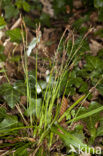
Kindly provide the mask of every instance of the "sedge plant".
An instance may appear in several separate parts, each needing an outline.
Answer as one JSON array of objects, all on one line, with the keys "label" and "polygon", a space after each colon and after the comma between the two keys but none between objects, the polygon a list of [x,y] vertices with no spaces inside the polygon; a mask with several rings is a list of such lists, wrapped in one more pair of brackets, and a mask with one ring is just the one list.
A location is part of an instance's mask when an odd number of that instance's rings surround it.
[{"label": "sedge plant", "polygon": [[[64,89],[61,94],[61,86],[66,75],[70,76],[69,75],[71,72],[70,68],[76,61],[75,55],[78,54],[79,50],[82,46],[83,40],[85,39],[86,35],[84,37],[81,41],[75,52],[73,54],[73,46],[71,49],[70,54],[66,61],[62,61],[61,66],[58,67],[59,70],[57,70],[56,65],[58,65],[58,60],[56,60],[57,57],[59,53],[59,49],[65,39],[65,35],[67,31],[67,28],[63,35],[61,39],[58,47],[57,50],[52,68],[50,71],[49,78],[48,82],[47,82],[45,90],[43,90],[41,85],[39,83],[37,74],[38,62],[38,48],[37,48],[40,41],[39,39],[40,37],[40,27],[39,27],[36,32],[36,37],[34,40],[34,46],[32,45],[33,48],[36,48],[36,52],[35,59],[36,60],[35,67],[35,84],[34,82],[35,88],[35,95],[32,95],[30,85],[29,79],[28,62],[27,46],[27,41],[28,40],[23,37],[24,49],[24,61],[22,65],[24,70],[25,76],[26,89],[27,103],[26,107],[22,106],[25,111],[25,112],[29,112],[27,118],[24,112],[22,110],[21,105],[17,104],[16,107],[22,119],[23,125],[19,125],[18,127],[15,127],[15,125],[8,130],[3,129],[3,130],[0,136],[3,138],[5,138],[13,133],[15,138],[14,139],[14,144],[11,144],[12,148],[7,152],[7,154],[11,153],[13,155],[17,155],[22,151],[20,155],[31,155],[29,154],[36,155],[44,155],[48,155],[50,152],[52,146],[55,142],[55,136],[58,135],[66,145],[69,148],[70,144],[76,148],[78,148],[78,144],[80,144],[82,148],[86,146],[86,144],[84,143],[75,136],[61,126],[61,122],[65,117],[70,115],[71,111],[71,110],[75,109],[76,106],[79,105],[78,110],[79,112],[79,110],[83,103],[89,95],[90,91],[89,90],[87,94],[83,95],[68,108],[67,109],[61,117],[60,115],[61,99],[65,96],[66,88],[68,84],[69,79],[67,79],[65,84]],[[66,124],[70,124],[74,122],[92,115],[103,110],[103,106],[100,107],[82,115],[78,116],[78,112],[77,113],[73,119],[66,121]],[[42,98],[40,98],[37,91],[38,89],[38,84],[42,92]],[[19,135],[18,131],[22,131],[22,136],[17,136]],[[26,27],[24,22],[23,26],[25,29],[25,33],[26,31]],[[64,46],[65,51],[67,50],[68,46]],[[46,144],[46,148],[44,148],[44,144]],[[69,91],[68,95],[69,95],[71,91]],[[30,111],[34,112],[36,113],[31,113]],[[86,147],[89,149],[89,146]],[[93,152],[91,149],[91,153]],[[31,50],[32,52],[32,47]]]}]

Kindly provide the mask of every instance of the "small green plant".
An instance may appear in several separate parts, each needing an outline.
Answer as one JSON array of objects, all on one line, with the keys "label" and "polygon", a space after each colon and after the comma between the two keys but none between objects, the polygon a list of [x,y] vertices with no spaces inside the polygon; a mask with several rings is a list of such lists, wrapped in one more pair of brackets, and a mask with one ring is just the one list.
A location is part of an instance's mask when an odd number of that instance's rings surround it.
[{"label": "small green plant", "polygon": [[[31,153],[35,155],[48,155],[53,144],[57,141],[56,134],[60,137],[67,149],[67,151],[70,150],[70,144],[77,149],[79,144],[83,149],[86,145],[89,151],[89,146],[94,143],[96,137],[103,133],[100,129],[96,130],[95,125],[97,122],[101,122],[100,119],[100,112],[103,111],[103,106],[96,102],[92,102],[87,110],[84,106],[83,108],[83,103],[88,97],[91,93],[91,87],[99,87],[102,77],[101,79],[99,75],[100,80],[96,79],[93,74],[93,78],[91,78],[92,85],[89,86],[90,88],[87,87],[87,81],[86,83],[83,76],[84,70],[79,70],[77,66],[80,59],[84,58],[84,51],[88,49],[88,45],[86,40],[85,42],[85,38],[77,39],[74,44],[69,40],[63,48],[63,42],[65,42],[65,33],[62,37],[60,42],[56,54],[56,58],[59,54],[63,55],[61,51],[64,48],[66,51],[67,62],[63,61],[59,67],[57,62],[55,62],[52,67],[48,76],[48,81],[39,81],[37,77],[38,55],[38,45],[40,41],[40,29],[37,29],[37,35],[32,41],[29,46],[25,45],[26,42],[23,41],[24,45],[24,56],[25,60],[22,65],[25,73],[24,80],[12,83],[9,81],[5,83],[0,86],[2,101],[4,100],[8,105],[8,107],[11,111],[17,109],[18,113],[15,115],[10,114],[6,108],[2,106],[0,109],[0,136],[2,140],[7,140],[7,143],[0,144],[0,147],[3,149],[9,147],[8,152],[6,149],[5,154],[18,155],[28,155]],[[99,71],[99,67],[101,66],[101,62],[98,61],[99,58],[88,55],[86,57],[86,62],[87,62],[83,68],[85,69],[85,73],[87,72],[88,77],[95,71],[101,73],[102,71],[102,67]],[[76,93],[78,89],[80,93],[85,94],[80,97],[72,104],[67,109],[61,117],[60,115],[61,100],[65,95],[68,99],[69,94],[69,98]],[[87,126],[90,136],[88,143],[84,142],[85,137],[83,133],[83,127],[76,126],[74,130],[66,130],[61,125],[62,120],[66,117],[65,124],[70,127],[74,124],[73,123],[81,120],[85,122]],[[17,29],[14,31],[8,31],[8,34],[12,42],[17,41],[15,42],[20,43],[21,38],[25,39],[25,33],[21,33],[24,37],[20,35],[21,30]],[[36,61],[35,71],[33,72],[28,70],[28,56],[30,56],[33,48],[37,48],[35,57]],[[20,97],[22,96],[26,97],[26,105],[22,105],[20,102]],[[18,33],[16,40],[14,38],[15,33]],[[82,78],[78,74],[82,72]],[[92,58],[95,63],[92,65]],[[71,65],[74,68],[71,71]],[[80,135],[76,136],[78,132]],[[89,71],[89,76],[88,75],[88,69]],[[90,152],[93,153],[92,149]],[[56,67],[58,67],[58,71]]]}]

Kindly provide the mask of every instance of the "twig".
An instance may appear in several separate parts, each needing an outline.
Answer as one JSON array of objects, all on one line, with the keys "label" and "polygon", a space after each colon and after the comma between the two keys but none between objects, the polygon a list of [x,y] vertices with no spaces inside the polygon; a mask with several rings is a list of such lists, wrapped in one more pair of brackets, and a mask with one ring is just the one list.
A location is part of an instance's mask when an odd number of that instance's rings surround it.
[{"label": "twig", "polygon": [[16,28],[21,25],[22,21],[21,15],[19,18],[10,29],[11,30]]}]

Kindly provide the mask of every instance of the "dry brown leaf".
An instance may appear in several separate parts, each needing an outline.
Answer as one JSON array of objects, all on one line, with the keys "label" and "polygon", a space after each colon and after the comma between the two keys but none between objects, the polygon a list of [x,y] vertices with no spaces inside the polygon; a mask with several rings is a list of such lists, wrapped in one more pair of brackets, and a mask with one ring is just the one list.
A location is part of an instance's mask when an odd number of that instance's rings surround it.
[{"label": "dry brown leaf", "polygon": [[72,98],[75,102],[76,101],[80,98],[80,95],[78,94],[76,94],[72,96]]},{"label": "dry brown leaf", "polygon": [[5,66],[7,71],[7,75],[10,77],[13,77],[16,73],[17,69],[15,65],[10,63],[6,62]]},{"label": "dry brown leaf", "polygon": [[69,5],[66,5],[66,13],[69,14],[71,10]]},{"label": "dry brown leaf", "polygon": [[95,127],[97,129],[99,125],[99,122],[96,122]]},{"label": "dry brown leaf", "polygon": [[21,96],[20,103],[24,105],[26,105],[27,101],[27,97],[25,96]]},{"label": "dry brown leaf", "polygon": [[92,39],[90,41],[92,42],[89,44],[91,52],[93,56],[96,56],[98,52],[102,47],[103,49],[103,46],[99,43],[96,41]]},{"label": "dry brown leaf", "polygon": [[96,12],[92,12],[92,14],[90,16],[90,20],[93,22],[97,22],[98,20],[98,13]]},{"label": "dry brown leaf", "polygon": [[62,116],[68,107],[68,102],[66,97],[64,96],[62,100],[60,111],[60,116]]},{"label": "dry brown leaf", "polygon": [[[83,95],[76,94],[72,96],[72,98],[75,102],[76,101]],[[82,105],[87,108],[88,108],[90,101],[89,103],[86,99],[85,101],[83,101]]]},{"label": "dry brown leaf", "polygon": [[17,43],[13,43],[9,41],[8,41],[6,45],[3,46],[5,46],[4,53],[6,56],[10,56],[15,53],[20,54],[21,54],[21,53],[23,50],[23,44],[22,43],[18,45]]},{"label": "dry brown leaf", "polygon": [[82,68],[83,66],[83,64],[81,60],[80,59],[78,66],[79,64],[79,68]]},{"label": "dry brown leaf", "polygon": [[95,87],[92,93],[92,100],[91,98],[92,101],[97,99],[99,95],[99,92]]},{"label": "dry brown leaf", "polygon": [[20,16],[12,26],[11,29],[12,30],[16,28],[21,25],[22,22],[22,18]]},{"label": "dry brown leaf", "polygon": [[73,6],[77,9],[81,8],[82,7],[82,3],[81,0],[74,0],[73,2]]},{"label": "dry brown leaf", "polygon": [[[62,116],[64,114],[68,107],[68,101],[66,97],[64,96],[62,100],[60,111],[60,116]],[[64,127],[66,127],[67,126],[65,122],[66,118],[63,118],[60,124]]]},{"label": "dry brown leaf", "polygon": [[[5,46],[4,53],[6,56],[10,55],[11,52],[12,54],[12,52],[15,47],[15,46],[12,42],[8,41],[7,44],[5,42],[4,46]],[[5,45],[5,44],[6,44],[7,45]]]},{"label": "dry brown leaf", "polygon": [[44,41],[48,41],[50,38],[51,33],[53,33],[55,29],[51,28],[44,28],[43,35],[43,39]]},{"label": "dry brown leaf", "polygon": [[35,139],[34,138],[24,137],[19,137],[12,139],[10,141],[10,139],[6,141],[12,144],[18,142],[22,141],[20,142],[25,141],[27,140],[31,142],[35,142]]},{"label": "dry brown leaf", "polygon": [[0,76],[0,85],[7,82],[7,78],[4,76]]},{"label": "dry brown leaf", "polygon": [[51,1],[49,0],[40,0],[40,1],[43,5],[43,12],[47,13],[48,14],[52,17],[54,16],[54,11],[52,7]]},{"label": "dry brown leaf", "polygon": [[[68,107],[68,102],[66,97],[64,96],[62,99],[60,111],[60,117],[64,114]],[[60,125],[66,128],[67,126],[66,121],[65,123],[66,118],[63,118],[61,122],[60,121]],[[58,129],[59,132],[63,134],[62,130]]]}]

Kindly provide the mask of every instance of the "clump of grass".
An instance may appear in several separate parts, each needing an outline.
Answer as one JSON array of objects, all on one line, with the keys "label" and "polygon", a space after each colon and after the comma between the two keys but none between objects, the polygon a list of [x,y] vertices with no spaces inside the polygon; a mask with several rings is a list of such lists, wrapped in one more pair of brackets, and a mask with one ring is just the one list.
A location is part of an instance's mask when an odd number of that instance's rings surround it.
[{"label": "clump of grass", "polygon": [[[22,110],[20,104],[16,105],[16,107],[22,119],[23,124],[21,125],[15,126],[15,124],[11,125],[10,129],[1,131],[2,133],[1,135],[2,139],[8,139],[12,138],[11,141],[15,143],[13,143],[5,146],[12,146],[9,151],[6,151],[5,154],[13,153],[11,154],[16,155],[17,155],[21,152],[20,156],[21,155],[25,155],[28,150],[28,154],[33,153],[31,154],[36,155],[38,151],[41,155],[43,155],[43,152],[49,153],[52,145],[55,141],[55,135],[57,134],[64,142],[69,148],[70,144],[77,148],[80,143],[81,147],[85,147],[86,144],[85,144],[79,140],[76,136],[72,135],[69,131],[65,130],[60,124],[63,119],[65,117],[70,115],[71,111],[72,110],[81,102],[81,106],[90,93],[90,90],[87,95],[83,95],[76,101],[66,110],[62,116],[60,116],[60,114],[61,102],[57,102],[65,96],[66,89],[69,79],[67,79],[65,84],[64,89],[61,94],[61,87],[64,79],[67,74],[69,75],[71,71],[70,68],[76,61],[75,55],[77,54],[79,50],[82,46],[83,41],[88,33],[87,33],[81,41],[75,52],[73,54],[73,47],[72,47],[68,58],[66,59],[65,60],[66,54],[67,53],[61,55],[64,55],[64,59],[59,67],[58,66],[58,60],[56,60],[57,57],[59,53],[59,49],[62,43],[65,38],[65,35],[67,31],[67,29],[66,29],[61,39],[57,50],[52,68],[49,75],[49,80],[46,87],[45,91],[43,91],[41,85],[40,87],[42,91],[42,101],[41,103],[37,91],[38,87],[37,68],[38,64],[38,47],[36,53],[36,63],[35,82],[37,83],[33,84],[37,86],[35,88],[36,94],[35,92],[34,98],[31,94],[31,89],[30,87],[28,65],[27,60],[28,60],[26,51],[27,47],[25,44],[24,37],[23,39],[24,43],[25,61],[23,64],[25,76],[25,80],[27,91],[27,106],[22,108],[26,111],[31,111],[30,107],[31,108],[34,109],[35,113],[34,114],[29,112],[29,114],[27,118]],[[66,124],[69,124],[81,119],[85,118],[103,110],[103,106],[102,106],[97,109],[92,110],[92,111],[79,116],[78,117],[78,112],[75,114],[74,118],[66,122]],[[38,41],[39,33],[40,29],[37,29],[37,35],[36,37]],[[64,45],[64,50],[66,51],[68,47]],[[21,132],[21,134],[19,137],[19,132]],[[78,111],[79,111],[80,107],[78,107]],[[40,43],[37,43],[37,48],[38,44]],[[69,91],[68,96],[70,93]],[[26,29],[25,25],[24,26]],[[33,104],[34,101],[34,106]]]}]

